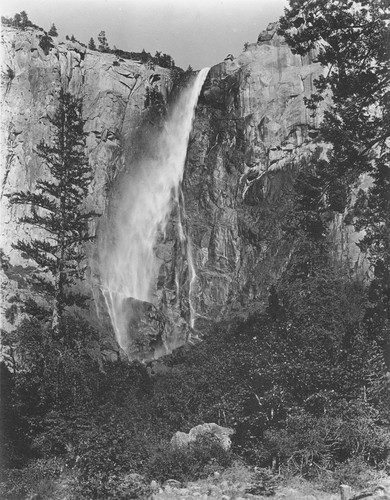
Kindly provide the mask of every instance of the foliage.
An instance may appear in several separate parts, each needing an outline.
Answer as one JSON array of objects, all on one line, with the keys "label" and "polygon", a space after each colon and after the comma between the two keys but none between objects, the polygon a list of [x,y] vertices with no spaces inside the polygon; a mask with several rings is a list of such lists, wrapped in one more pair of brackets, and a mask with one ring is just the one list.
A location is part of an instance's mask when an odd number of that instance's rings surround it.
[{"label": "foliage", "polygon": [[94,39],[93,40],[92,36],[88,44],[88,48],[91,50],[97,50],[96,47]]},{"label": "foliage", "polygon": [[102,52],[110,52],[110,49],[107,40],[106,36],[105,31],[101,31],[98,36],[98,41],[99,43],[98,50]]},{"label": "foliage", "polygon": [[286,38],[293,51],[302,55],[315,49],[317,59],[328,71],[315,81],[316,92],[307,103],[310,109],[315,109],[329,91],[332,96],[332,104],[325,113],[325,118],[321,126],[319,139],[333,144],[327,160],[318,166],[317,176],[321,184],[322,196],[326,195],[328,207],[342,211],[346,205],[348,191],[361,173],[370,173],[374,185],[367,191],[367,207],[360,206],[357,225],[368,230],[368,235],[362,244],[369,248],[375,256],[378,246],[388,252],[388,230],[389,198],[388,194],[389,170],[387,139],[390,135],[390,125],[388,109],[388,87],[390,79],[390,55],[389,50],[390,30],[387,20],[390,14],[390,8],[387,1],[339,2],[335,0],[319,1],[293,0],[281,21],[280,31]]},{"label": "foliage", "polygon": [[278,466],[285,468],[288,474],[298,474],[309,478],[314,476],[322,469],[332,470],[337,463],[341,463],[347,460],[357,459],[376,465],[386,460],[390,451],[390,433],[376,423],[377,414],[372,407],[363,401],[358,401],[352,404],[346,401],[336,401],[320,415],[314,415],[309,412],[300,410],[289,415],[282,428],[271,428],[264,433],[264,440],[258,451],[258,460],[271,463],[272,457],[276,457]]},{"label": "foliage", "polygon": [[51,36],[57,37],[58,36],[58,32],[56,27],[54,23],[51,26],[50,31],[49,29],[48,35]]},{"label": "foliage", "polygon": [[315,112],[319,104],[330,95],[332,101],[326,108],[318,139],[331,145],[326,159],[314,159],[311,171],[305,174],[313,194],[315,223],[323,226],[326,221],[323,216],[328,209],[343,212],[351,199],[351,192],[362,175],[369,175],[371,185],[359,193],[349,216],[349,223],[353,223],[356,229],[365,233],[358,246],[368,254],[374,275],[370,293],[371,308],[367,312],[367,320],[376,322],[377,339],[383,350],[387,367],[390,368],[390,220],[390,156],[388,142],[390,135],[389,95],[390,71],[390,28],[388,22],[390,11],[389,3],[383,0],[352,2],[341,2],[334,0],[292,0],[281,21],[279,32],[284,35],[293,51],[301,55],[311,53],[326,70],[315,82],[316,91],[306,103],[309,109]]},{"label": "foliage", "polygon": [[156,85],[151,86],[146,88],[145,98],[144,103],[144,107],[149,110],[149,115],[152,121],[159,120],[163,119],[166,115],[167,109],[165,100],[162,94]]},{"label": "foliage", "polygon": [[168,479],[174,479],[184,483],[193,480],[206,477],[218,470],[224,469],[231,465],[232,461],[232,454],[222,448],[219,441],[212,435],[204,435],[198,436],[195,441],[190,443],[184,447],[173,447],[168,443],[162,443],[159,448],[151,457],[147,465],[147,471],[149,478],[162,482]]},{"label": "foliage", "polygon": [[[284,281],[282,295],[279,284],[270,291],[269,311],[232,324],[230,329],[220,324],[197,347],[179,349],[165,360],[168,372],[151,378],[145,367],[137,363],[111,363],[99,368],[99,362],[86,355],[95,337],[91,331],[90,343],[85,336],[87,329],[82,323],[72,326],[72,318],[64,336],[69,342],[69,355],[62,357],[63,366],[59,365],[55,346],[41,334],[38,322],[24,326],[26,336],[17,335],[23,346],[14,379],[14,408],[23,425],[15,435],[30,446],[30,452],[46,460],[61,456],[74,479],[74,488],[80,498],[122,498],[126,475],[135,473],[146,475],[148,479],[189,481],[207,475],[228,465],[232,456],[221,451],[213,441],[207,440],[185,449],[172,449],[167,442],[178,429],[185,431],[202,422],[214,422],[235,428],[234,451],[259,466],[279,465],[284,471],[312,477],[324,467],[335,470],[346,461],[360,459],[373,466],[381,466],[389,453],[388,406],[382,407],[383,394],[377,392],[378,365],[372,373],[372,360],[381,354],[364,328],[353,325],[366,289],[337,271],[325,280],[325,273],[299,279],[302,295],[298,294],[295,279]],[[141,488],[143,481],[133,477],[133,489]],[[281,308],[285,311],[280,317],[274,313]],[[289,271],[295,277],[295,265]]]},{"label": "foliage", "polygon": [[48,460],[42,459],[31,461],[25,468],[21,469],[4,470],[1,476],[0,483],[0,496],[5,499],[12,500],[18,500],[33,494],[38,495],[43,500],[49,500],[56,497],[58,492],[57,481],[64,469],[64,464],[62,460],[57,458],[53,458]]},{"label": "foliage", "polygon": [[83,128],[81,101],[61,89],[58,107],[54,117],[49,119],[55,131],[51,143],[43,141],[37,146],[37,153],[50,174],[49,179],[43,178],[38,180],[34,191],[22,191],[13,193],[10,197],[10,203],[16,205],[27,205],[30,209],[29,213],[19,218],[19,222],[27,224],[43,232],[40,237],[33,238],[29,241],[19,240],[12,246],[21,252],[23,257],[33,261],[41,268],[33,276],[31,285],[52,302],[52,327],[56,331],[66,306],[83,305],[84,297],[72,291],[71,287],[84,277],[85,267],[83,263],[85,255],[82,245],[94,238],[89,233],[89,223],[96,214],[82,209],[92,178],[92,171],[85,152],[85,135]]},{"label": "foliage", "polygon": [[141,52],[133,52],[125,51],[121,49],[113,48],[115,49],[111,51],[120,58],[134,60],[139,61],[145,64],[158,65],[165,68],[172,69],[176,69],[181,70],[175,66],[175,63],[171,56],[157,51],[154,57],[148,52],[146,52],[144,48]]},{"label": "foliage", "polygon": [[39,41],[39,45],[42,49],[44,51],[45,55],[48,55],[52,47],[53,48],[54,47],[52,37],[47,34],[45,32],[45,34],[41,36]]},{"label": "foliage", "polygon": [[[164,68],[169,68],[167,69],[173,68],[175,67],[175,63],[171,56],[167,54],[157,51],[156,50],[155,56],[151,59],[155,64]],[[143,53],[145,52],[144,50]]]},{"label": "foliage", "polygon": [[177,430],[204,420],[235,427],[234,449],[247,459],[262,466],[281,465],[291,471],[309,476],[324,466],[333,468],[346,460],[358,457],[373,465],[384,464],[389,453],[388,413],[385,392],[378,394],[377,381],[386,374],[384,365],[378,365],[375,360],[384,356],[365,321],[365,313],[367,288],[359,279],[350,277],[347,269],[340,268],[332,262],[325,242],[301,233],[301,239],[282,280],[270,290],[269,306],[266,313],[253,315],[248,320],[231,325],[228,331],[221,324],[195,349],[173,353],[169,364],[179,373],[160,376],[156,382],[155,407]]},{"label": "foliage", "polygon": [[342,463],[337,465],[331,473],[324,471],[321,473],[319,479],[323,489],[336,492],[339,491],[340,484],[345,484],[350,485],[353,489],[358,490],[367,489],[367,484],[378,484],[380,481],[380,473],[373,467],[369,467],[365,461],[358,457],[349,459]]},{"label": "foliage", "polygon": [[[25,460],[37,455],[48,458],[63,454],[68,442],[56,416],[59,407],[67,408],[69,412],[76,405],[90,404],[99,387],[97,382],[101,367],[101,361],[96,353],[97,340],[96,333],[84,320],[65,316],[60,323],[61,340],[53,340],[48,323],[44,325],[35,319],[24,319],[12,333],[3,332],[2,338],[3,354],[6,363],[13,368],[3,380],[6,384],[2,399],[2,411],[4,430],[2,437],[3,450],[7,451],[7,467],[21,466]],[[56,429],[53,435],[51,424]]]},{"label": "foliage", "polygon": [[19,12],[21,13],[16,13],[13,18],[8,18],[4,16],[1,17],[1,23],[5,26],[13,27],[19,29],[25,30],[27,27],[31,27],[36,28],[41,30],[43,29],[39,27],[34,24],[28,19],[28,14],[24,11]]},{"label": "foliage", "polygon": [[[131,421],[126,425],[124,415],[120,419],[107,413],[107,422],[102,421],[102,415],[97,419],[93,419],[92,425],[88,426],[81,435],[82,441],[77,443],[74,439],[71,455],[74,459],[73,469],[75,473],[75,481],[74,490],[80,498],[140,498],[145,498],[140,494],[148,491],[147,483],[133,475],[129,478],[129,471],[140,470],[147,456],[150,446],[146,438],[133,431]],[[134,496],[128,496],[131,492]]]}]

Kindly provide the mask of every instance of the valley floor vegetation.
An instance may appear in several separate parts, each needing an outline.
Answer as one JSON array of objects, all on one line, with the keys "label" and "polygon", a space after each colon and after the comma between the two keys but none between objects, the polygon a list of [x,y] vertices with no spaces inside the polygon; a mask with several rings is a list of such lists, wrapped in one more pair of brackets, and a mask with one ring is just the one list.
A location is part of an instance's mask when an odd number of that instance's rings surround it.
[{"label": "valley floor vegetation", "polygon": [[[75,499],[148,498],[150,481],[174,479],[186,483],[222,470],[238,459],[248,464],[271,469],[286,476],[297,475],[321,484],[324,489],[336,489],[340,482],[363,488],[379,469],[388,473],[390,444],[388,381],[382,350],[375,335],[368,286],[331,262],[325,243],[304,238],[283,278],[271,291],[267,310],[229,325],[220,322],[196,347],[182,347],[164,360],[164,371],[154,377],[142,363],[122,361],[102,363],[93,353],[98,341],[96,332],[79,318],[65,316],[61,323],[61,338],[54,341],[49,324],[32,318],[23,320],[13,333],[7,335],[10,370],[2,363],[2,460],[1,497],[11,499],[24,498],[28,493],[39,492],[42,498],[54,498],[59,479],[67,481]],[[187,449],[172,449],[170,439],[177,430],[185,431],[202,422],[214,422],[235,429],[232,451],[224,451],[212,440],[199,441]]]}]

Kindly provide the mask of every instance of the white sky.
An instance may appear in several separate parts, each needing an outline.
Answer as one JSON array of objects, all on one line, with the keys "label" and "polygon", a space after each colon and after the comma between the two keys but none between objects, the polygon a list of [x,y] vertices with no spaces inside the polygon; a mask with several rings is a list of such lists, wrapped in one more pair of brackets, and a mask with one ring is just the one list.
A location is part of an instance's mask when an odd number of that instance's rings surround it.
[{"label": "white sky", "polygon": [[59,38],[73,35],[86,44],[92,36],[97,43],[97,35],[101,30],[105,30],[109,45],[128,51],[140,51],[144,48],[153,55],[158,50],[171,55],[178,66],[186,69],[189,64],[195,69],[220,63],[229,53],[237,55],[242,51],[245,42],[255,42],[260,31],[266,28],[269,22],[277,21],[288,4],[287,0],[0,0],[0,15],[10,16],[25,9],[31,22],[48,30],[54,21],[59,33]]}]

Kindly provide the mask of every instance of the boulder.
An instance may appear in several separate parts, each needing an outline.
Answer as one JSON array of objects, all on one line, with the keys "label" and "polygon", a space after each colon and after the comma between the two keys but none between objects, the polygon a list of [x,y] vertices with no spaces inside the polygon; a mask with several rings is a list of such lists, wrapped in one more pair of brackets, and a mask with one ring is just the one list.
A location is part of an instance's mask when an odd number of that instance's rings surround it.
[{"label": "boulder", "polygon": [[220,426],[214,423],[205,423],[192,428],[188,434],[179,431],[171,438],[171,445],[174,447],[184,447],[204,437],[213,437],[217,438],[221,446],[225,450],[229,450],[231,446],[231,441],[230,437],[234,432],[234,430],[230,428]]}]

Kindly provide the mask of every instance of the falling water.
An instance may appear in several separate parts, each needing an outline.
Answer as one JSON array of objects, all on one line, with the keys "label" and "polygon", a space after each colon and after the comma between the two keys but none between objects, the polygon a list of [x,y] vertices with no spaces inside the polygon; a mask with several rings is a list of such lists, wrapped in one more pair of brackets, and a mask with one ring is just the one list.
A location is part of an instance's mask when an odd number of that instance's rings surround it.
[{"label": "falling water", "polygon": [[[160,231],[164,233],[171,210],[172,197],[178,197],[180,183],[182,180],[188,142],[198,97],[208,72],[208,68],[201,70],[192,84],[182,92],[171,112],[160,135],[153,139],[152,154],[146,154],[129,176],[124,178],[113,210],[114,216],[108,217],[104,233],[99,239],[99,263],[102,289],[119,345],[125,349],[128,341],[129,298],[145,301],[151,301],[151,287],[156,271],[157,262],[154,253],[154,247]],[[187,258],[190,276],[189,298],[191,311],[191,322],[193,323],[193,309],[191,305],[191,293],[196,276],[189,241]]]},{"label": "falling water", "polygon": [[[181,215],[179,210],[179,217],[178,221],[179,231],[179,237],[182,243],[186,243],[187,257],[187,261],[189,276],[189,283],[188,300],[190,312],[190,325],[193,329],[195,321],[195,309],[193,299],[195,280],[196,282],[196,271],[193,259],[192,242],[189,233],[185,234],[182,226]],[[187,218],[185,209],[185,205],[184,194],[180,188],[180,198],[182,203],[182,207],[183,215],[185,219]],[[179,296],[180,291],[177,287],[177,295]]]}]

